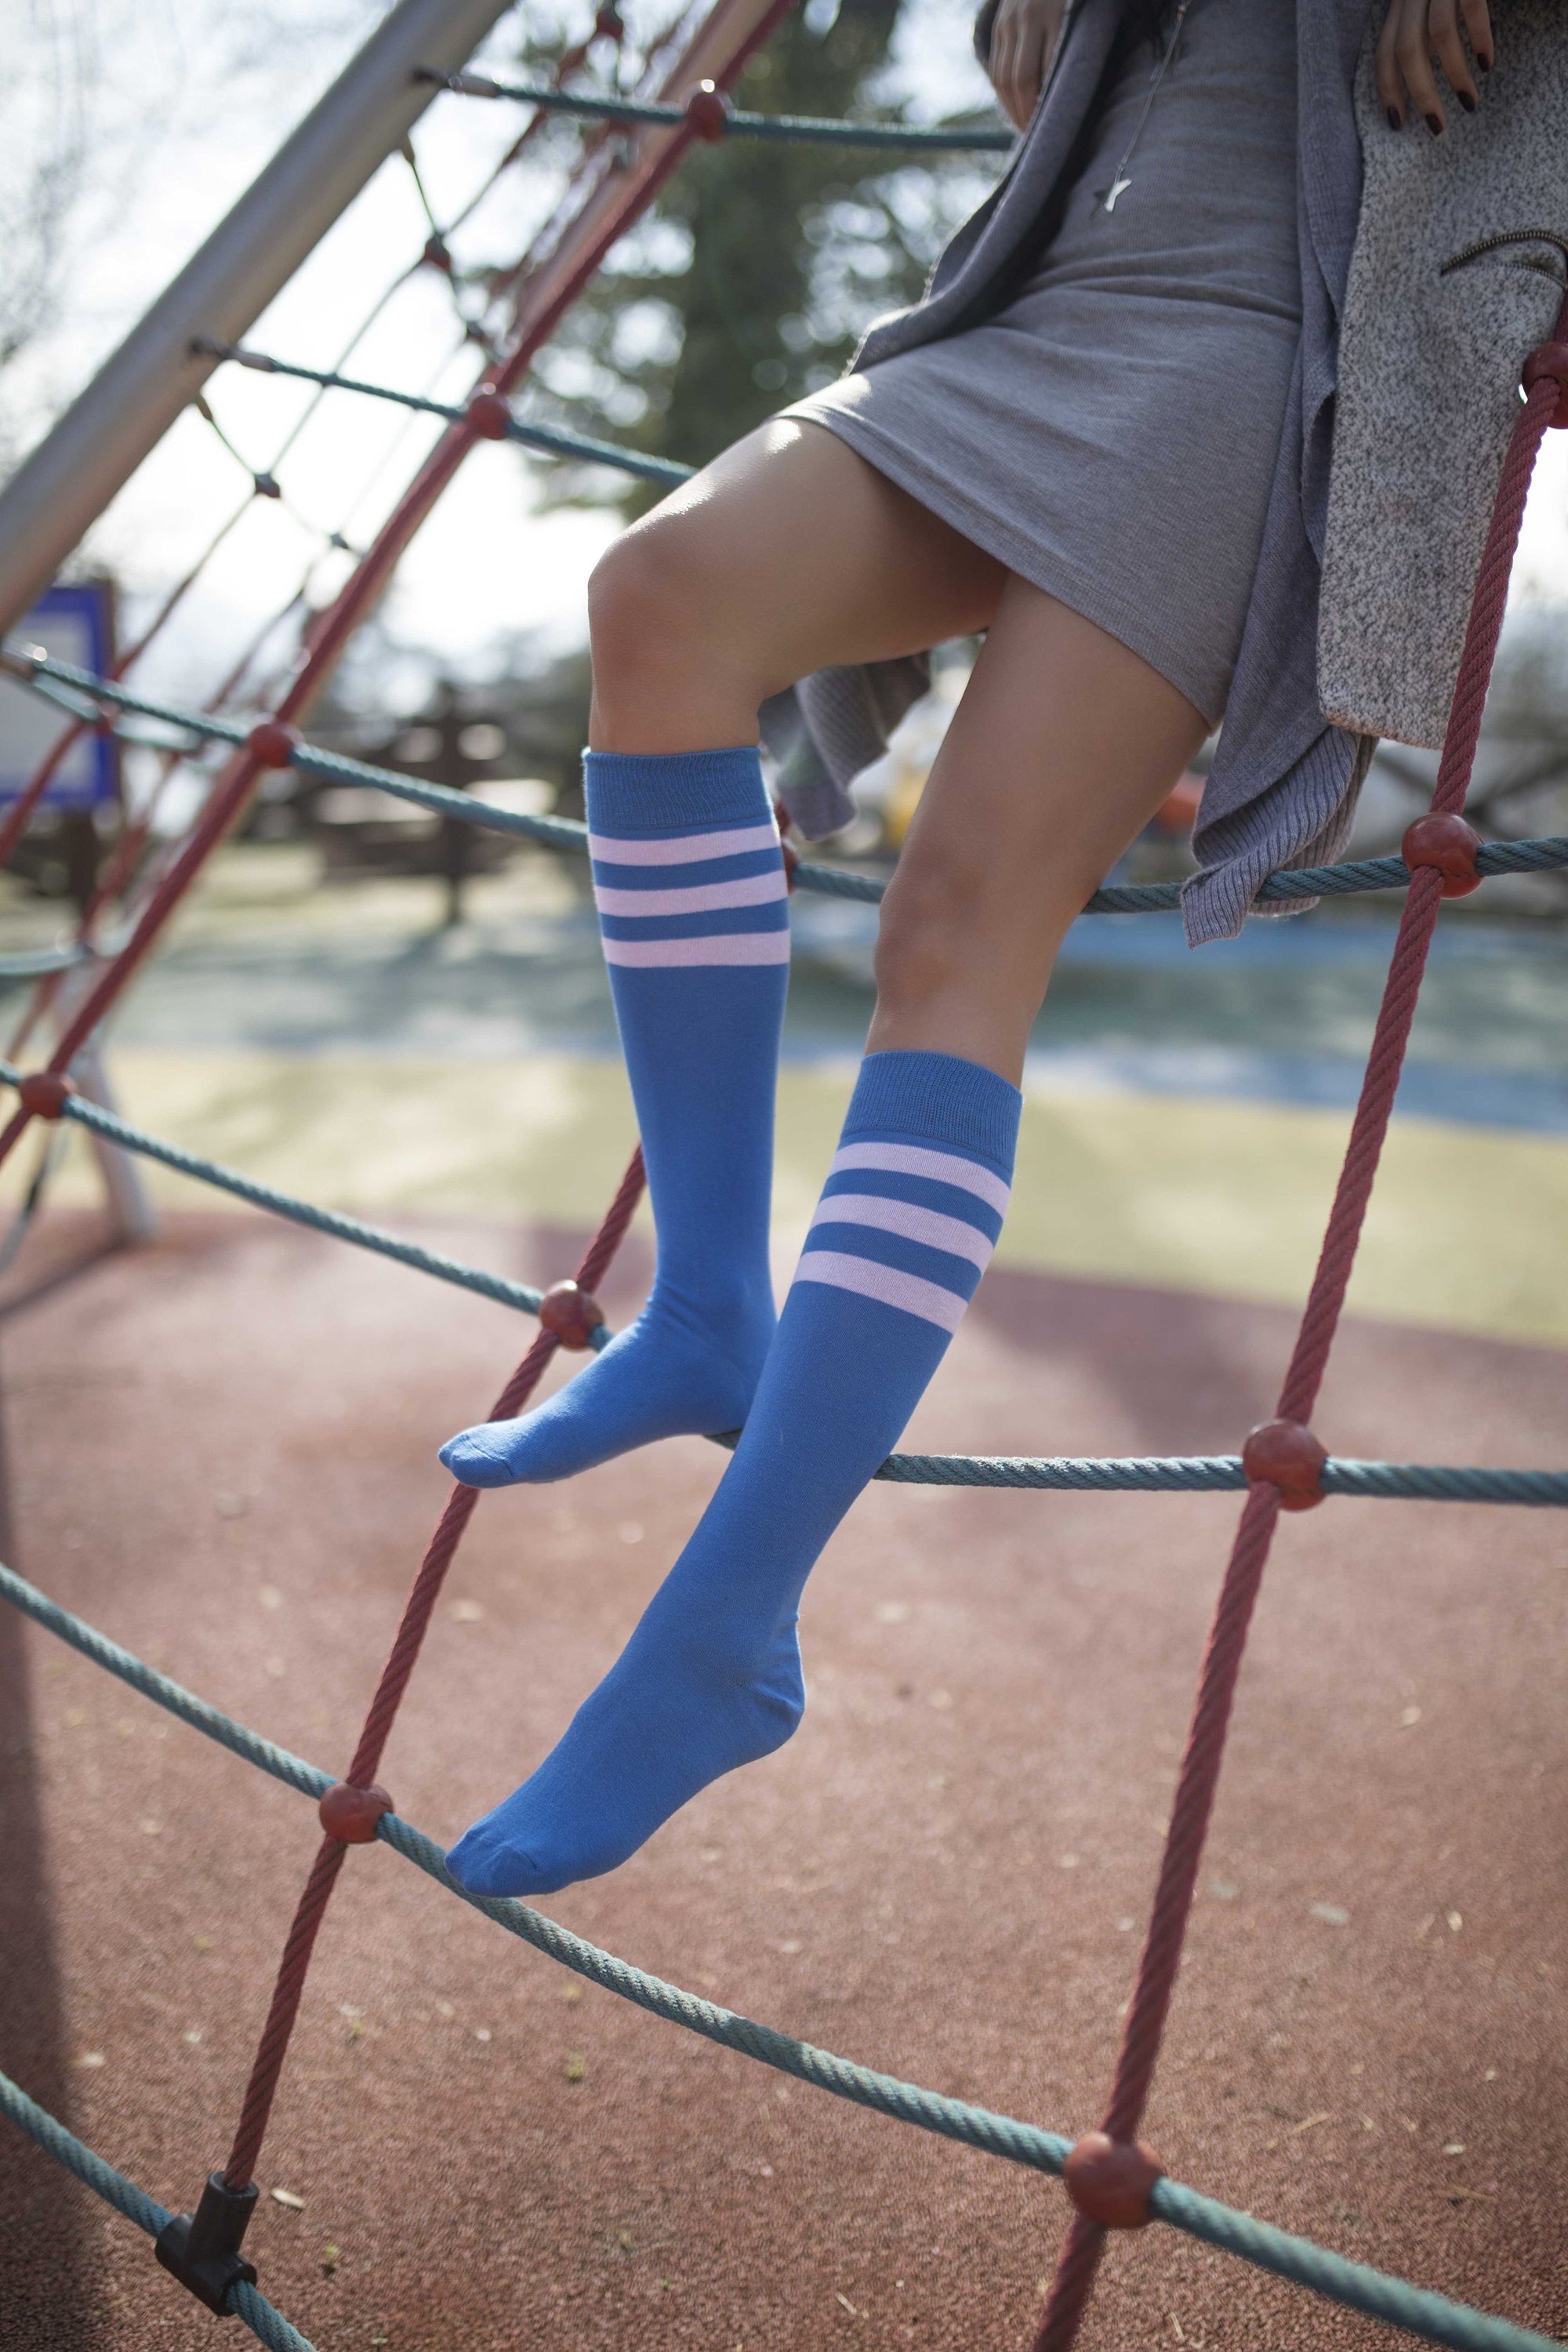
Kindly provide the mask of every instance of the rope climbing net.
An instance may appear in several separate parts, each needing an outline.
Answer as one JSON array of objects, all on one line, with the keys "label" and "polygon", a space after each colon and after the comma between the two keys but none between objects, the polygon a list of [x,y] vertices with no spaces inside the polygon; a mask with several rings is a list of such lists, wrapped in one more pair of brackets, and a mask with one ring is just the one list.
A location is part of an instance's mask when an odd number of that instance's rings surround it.
[{"label": "rope climbing net", "polygon": [[[1568,838],[1484,845],[1462,815],[1529,481],[1545,430],[1568,424],[1568,305],[1550,342],[1531,357],[1487,538],[1431,809],[1406,832],[1403,856],[1276,875],[1262,894],[1277,900],[1402,887],[1405,896],[1363,1087],[1320,1258],[1273,1418],[1231,1456],[1111,1461],[893,1455],[878,1475],[916,1485],[1245,1492],[1240,1518],[1210,1628],[1151,1913],[1101,2128],[1075,2140],[868,2069],[688,1993],[577,1937],[521,1902],[472,1897],[448,1874],[436,1843],[398,1815],[376,1776],[444,1580],[479,1497],[455,1486],[424,1556],[347,1769],[340,1779],[289,1753],[182,1687],[3,1567],[0,1595],[33,1622],[226,1750],[315,1801],[322,1836],[287,1937],[229,2152],[187,2213],[170,2214],[0,2074],[0,2107],[48,2153],[154,2239],[160,2263],[211,2310],[234,2314],[274,2352],[311,2352],[305,2339],[260,2293],[242,2241],[258,2193],[254,2178],[318,1932],[351,1845],[379,1842],[515,1937],[652,2014],[856,2105],[1064,2180],[1074,2210],[1035,2340],[1035,2352],[1068,2352],[1110,2231],[1161,2222],[1344,2305],[1459,2352],[1546,2352],[1549,2339],[1283,2232],[1172,2180],[1139,2137],[1184,1939],[1248,1626],[1280,1512],[1312,1508],[1332,1495],[1564,1506],[1568,1474],[1332,1460],[1310,1429],[1310,1417],[1339,1321],[1442,898],[1473,890],[1489,874],[1568,865]],[[491,1410],[500,1418],[522,1408],[557,1349],[598,1348],[607,1330],[595,1298],[644,1190],[637,1152],[574,1276],[540,1293],[278,1191],[140,1131],[76,1090],[72,1066],[269,768],[375,785],[448,816],[581,851],[581,825],[520,815],[307,746],[294,726],[410,538],[476,439],[512,437],[539,449],[648,470],[648,462],[602,443],[519,424],[507,398],[569,303],[692,140],[738,133],[931,144],[887,126],[835,126],[731,113],[721,91],[790,5],[774,0],[724,30],[740,0],[721,1],[653,100],[585,100],[466,75],[432,77],[457,92],[596,114],[646,146],[590,189],[576,221],[523,281],[508,347],[462,408],[385,394],[445,418],[447,429],[343,589],[311,627],[303,661],[270,715],[251,726],[158,702],[35,652],[4,656],[5,666],[84,727],[153,722],[171,758],[213,743],[235,749],[189,831],[110,944],[79,940],[80,990],[42,1067],[0,1062],[17,1108],[0,1136],[2,1160],[33,1121],[74,1121],[96,1135],[282,1216],[538,1317],[542,1328]],[[795,861],[795,887],[874,899],[872,878]],[[223,356],[332,389],[383,390],[225,346]],[[1173,889],[1101,890],[1090,910],[1133,912],[1173,904]],[[59,960],[9,973],[58,984]],[[993,133],[947,143],[999,144]]]}]

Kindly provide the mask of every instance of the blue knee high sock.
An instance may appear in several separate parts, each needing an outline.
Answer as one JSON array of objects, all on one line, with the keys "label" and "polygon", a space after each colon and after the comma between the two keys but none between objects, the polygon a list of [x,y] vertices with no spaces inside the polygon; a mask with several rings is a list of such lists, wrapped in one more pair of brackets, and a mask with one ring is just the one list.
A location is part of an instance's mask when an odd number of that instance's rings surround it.
[{"label": "blue knee high sock", "polygon": [[448,1857],[449,1867],[472,1893],[541,1895],[617,1867],[675,1811],[717,1776],[773,1750],[792,1734],[804,1707],[795,1614],[806,1577],[835,1527],[898,1439],[943,1354],[998,1236],[1008,1196],[1020,1101],[1015,1087],[981,1066],[937,1053],[888,1052],[867,1057],[841,1139],[740,1444],[700,1524],[609,1674],[580,1709],[556,1748],[517,1791],[471,1828]]},{"label": "blue knee high sock", "polygon": [[476,1487],[562,1479],[640,1444],[679,1433],[719,1434],[743,1423],[775,1325],[768,1252],[776,1066],[787,977],[789,933],[781,850],[754,748],[661,755],[586,754],[584,771],[593,876],[616,1013],[640,1127],[658,1240],[657,1278],[642,1315],[545,1405],[518,1419],[467,1429],[442,1448],[441,1459],[458,1479]]}]

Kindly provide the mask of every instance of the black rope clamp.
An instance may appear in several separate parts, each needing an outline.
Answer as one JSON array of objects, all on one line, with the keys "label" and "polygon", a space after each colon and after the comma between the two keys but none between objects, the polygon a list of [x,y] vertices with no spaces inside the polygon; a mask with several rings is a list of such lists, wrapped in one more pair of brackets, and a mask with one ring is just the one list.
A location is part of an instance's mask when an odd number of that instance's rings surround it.
[{"label": "black rope clamp", "polygon": [[255,2182],[237,2191],[226,2186],[222,2172],[213,2172],[204,2189],[195,2214],[180,2214],[171,2219],[155,2238],[156,2260],[210,2310],[221,2315],[228,2315],[227,2298],[232,2288],[239,2283],[256,2284],[257,2269],[239,2251],[258,2192]]}]

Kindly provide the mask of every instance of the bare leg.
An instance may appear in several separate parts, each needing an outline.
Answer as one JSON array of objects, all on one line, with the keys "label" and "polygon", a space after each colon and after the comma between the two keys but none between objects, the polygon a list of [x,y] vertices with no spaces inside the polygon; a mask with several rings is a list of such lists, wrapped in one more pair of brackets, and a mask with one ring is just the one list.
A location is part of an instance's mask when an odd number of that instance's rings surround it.
[{"label": "bare leg", "polygon": [[442,1451],[447,1466],[476,1486],[552,1481],[672,1434],[731,1431],[745,1421],[775,1324],[768,1241],[774,1086],[788,953],[784,881],[754,745],[760,700],[820,663],[915,649],[988,619],[1006,575],[823,429],[774,424],[742,445],[626,535],[596,571],[591,599],[597,693],[588,793],[611,986],[639,1121],[658,1239],[658,1277],[642,1313],[563,1391],[526,1415],[459,1433]]},{"label": "bare leg", "polygon": [[759,703],[818,667],[901,656],[988,625],[1008,576],[1004,568],[900,489],[824,428],[777,419],[734,447],[631,529],[599,564],[589,590],[595,691],[589,736],[596,751],[664,753],[755,741]]},{"label": "bare leg", "polygon": [[1207,732],[1207,721],[1160,674],[1108,634],[1042,592],[1012,576],[913,821],[884,905],[877,963],[879,998],[868,1041],[871,1050],[921,1047],[978,1062],[1017,1083],[1029,1032],[1068,925],[1160,804]]},{"label": "bare leg", "polygon": [[637,525],[603,560],[591,590],[595,674],[594,748],[657,753],[754,741],[759,702],[818,667],[890,657],[985,627],[990,633],[919,808],[883,909],[871,1048],[923,1047],[977,1061],[1015,1080],[1066,927],[1161,803],[1208,730],[1203,716],[1152,667],[1100,628],[1005,570],[907,496],[823,428],[777,420],[739,445]]},{"label": "bare leg", "polygon": [[[1062,934],[1085,898],[1162,797],[1205,731],[1202,717],[1146,664],[1048,596],[1005,578],[913,508],[805,436],[777,450],[742,451],[626,541],[604,571],[595,611],[595,743],[620,751],[699,751],[750,742],[759,699],[816,665],[900,653],[986,621],[990,635],[931,779],[885,908],[871,1046],[801,1267],[767,1353],[735,1454],[706,1514],[615,1665],[528,1781],[470,1829],[448,1858],[458,1881],[476,1894],[536,1895],[614,1868],[714,1778],[772,1752],[791,1736],[805,1706],[795,1618],[805,1580],[826,1540],[901,1432],[973,1290],[1005,1211],[1025,1044]],[[679,1058],[679,1024],[664,1021],[650,1059]]]}]

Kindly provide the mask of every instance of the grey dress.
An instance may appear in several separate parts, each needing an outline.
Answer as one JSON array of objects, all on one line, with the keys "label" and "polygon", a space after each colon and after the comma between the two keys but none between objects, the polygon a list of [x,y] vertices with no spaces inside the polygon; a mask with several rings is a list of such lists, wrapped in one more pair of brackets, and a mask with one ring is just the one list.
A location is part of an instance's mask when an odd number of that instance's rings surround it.
[{"label": "grey dress", "polygon": [[[1216,724],[1225,709],[1253,585],[1300,339],[1295,0],[1192,0],[1167,67],[1142,43],[1122,57],[1074,165],[1049,241],[1010,300],[979,322],[853,373],[784,413],[824,425],[970,540],[1128,645]],[[1126,184],[1106,207],[1120,166]]]}]

